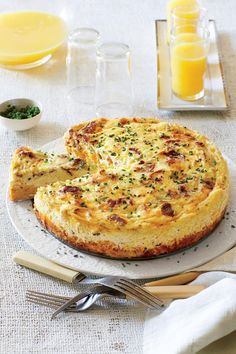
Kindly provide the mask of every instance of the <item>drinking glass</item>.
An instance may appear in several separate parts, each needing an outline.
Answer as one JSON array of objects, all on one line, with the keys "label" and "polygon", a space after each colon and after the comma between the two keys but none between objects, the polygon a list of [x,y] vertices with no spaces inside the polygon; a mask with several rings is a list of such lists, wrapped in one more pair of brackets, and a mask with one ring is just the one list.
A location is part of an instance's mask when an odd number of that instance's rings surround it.
[{"label": "drinking glass", "polygon": [[109,117],[114,118],[131,116],[133,109],[133,94],[131,78],[130,51],[128,45],[122,43],[110,42],[101,45],[97,50],[97,66],[96,79],[95,102],[97,116]]},{"label": "drinking glass", "polygon": [[199,1],[197,0],[169,0],[167,3],[167,10],[166,8],[167,14],[167,42],[170,43],[171,24],[171,13],[175,7],[176,8],[178,6],[187,6],[192,7],[199,6]]},{"label": "drinking glass", "polygon": [[203,28],[208,26],[208,20],[207,11],[205,8],[201,7],[198,4],[194,5],[177,6],[172,9],[170,19],[170,37],[175,36],[181,32],[184,33],[189,32],[196,33],[198,28],[199,27]]},{"label": "drinking glass", "polygon": [[77,104],[81,103],[84,104],[94,104],[95,81],[96,73],[96,51],[99,41],[100,37],[99,33],[96,29],[90,28],[77,28],[69,35],[68,44],[68,50],[66,62],[67,70],[67,93],[68,99]]},{"label": "drinking glass", "polygon": [[207,57],[209,46],[209,32],[207,28],[198,27],[197,32],[189,32],[183,33],[182,29],[180,28],[176,36],[172,37],[170,50],[171,56],[172,87],[173,93],[181,99],[193,101],[202,98],[204,95],[204,80],[207,67]]}]

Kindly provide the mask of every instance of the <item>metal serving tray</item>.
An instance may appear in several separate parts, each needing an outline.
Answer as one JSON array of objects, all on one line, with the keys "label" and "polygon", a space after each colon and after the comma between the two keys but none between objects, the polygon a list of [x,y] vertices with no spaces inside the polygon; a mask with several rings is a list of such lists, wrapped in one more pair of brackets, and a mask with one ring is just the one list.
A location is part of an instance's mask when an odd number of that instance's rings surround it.
[{"label": "metal serving tray", "polygon": [[155,20],[156,28],[157,60],[157,79],[158,83],[157,87],[157,97],[158,107],[160,110],[181,111],[223,111],[229,109],[229,103],[222,67],[222,62],[219,54],[217,42],[217,32],[215,22],[214,20],[209,20],[210,44],[207,69],[205,83],[205,96],[201,99],[192,102],[179,99],[173,93],[171,89],[171,73],[169,48],[166,37],[167,29],[167,20]]}]

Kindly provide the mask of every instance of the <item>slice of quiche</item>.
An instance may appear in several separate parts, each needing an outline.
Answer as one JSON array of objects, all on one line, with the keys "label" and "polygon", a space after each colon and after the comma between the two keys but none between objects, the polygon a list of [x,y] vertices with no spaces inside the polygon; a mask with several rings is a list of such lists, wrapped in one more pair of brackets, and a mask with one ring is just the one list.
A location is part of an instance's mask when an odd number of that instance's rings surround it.
[{"label": "slice of quiche", "polygon": [[88,172],[85,162],[79,158],[74,158],[65,154],[61,154],[57,155],[53,153],[47,153],[39,151],[35,151],[28,147],[20,147],[15,151],[11,165],[11,175],[9,191],[10,199],[14,201],[21,200],[25,200],[33,198],[39,186],[45,186],[50,183],[74,179]]}]

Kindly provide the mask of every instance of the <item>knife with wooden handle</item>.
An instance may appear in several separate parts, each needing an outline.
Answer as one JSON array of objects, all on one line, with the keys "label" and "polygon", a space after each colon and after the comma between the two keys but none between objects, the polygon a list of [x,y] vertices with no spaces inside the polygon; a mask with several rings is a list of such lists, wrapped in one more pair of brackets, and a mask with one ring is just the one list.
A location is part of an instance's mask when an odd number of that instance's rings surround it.
[{"label": "knife with wooden handle", "polygon": [[13,260],[18,264],[37,271],[65,281],[71,283],[75,283],[79,282],[86,277],[86,276],[79,272],[65,267],[58,264],[42,257],[37,255],[32,254],[26,251],[19,251],[14,255]]}]

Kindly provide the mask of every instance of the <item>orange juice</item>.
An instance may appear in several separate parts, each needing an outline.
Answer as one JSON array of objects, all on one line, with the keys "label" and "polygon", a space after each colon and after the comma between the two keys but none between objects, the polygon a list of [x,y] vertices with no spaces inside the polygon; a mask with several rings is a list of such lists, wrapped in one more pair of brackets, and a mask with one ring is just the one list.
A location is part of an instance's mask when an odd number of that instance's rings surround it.
[{"label": "orange juice", "polygon": [[[197,0],[170,0],[167,4],[167,37],[168,43],[170,42],[171,24],[171,15],[174,9],[179,8],[179,14],[182,20],[186,19],[186,20],[190,21],[191,20],[196,20],[197,17],[198,19],[199,13],[199,4]],[[184,23],[181,23],[175,24],[174,25],[182,26],[183,24]],[[186,7],[186,11],[183,11],[184,7]],[[177,12],[176,17],[178,14]]]},{"label": "orange juice", "polygon": [[39,60],[54,52],[64,41],[66,37],[66,27],[64,21],[59,17],[47,13],[27,11],[28,12],[0,13],[0,64],[9,65],[17,65],[31,63]]},{"label": "orange juice", "polygon": [[206,48],[203,42],[197,34],[191,33],[184,33],[186,34],[181,34],[176,37],[176,40],[171,49],[171,59],[172,81],[172,89],[175,94],[181,98],[188,100],[192,100],[201,98],[204,94],[204,77],[207,65],[207,61]]}]

